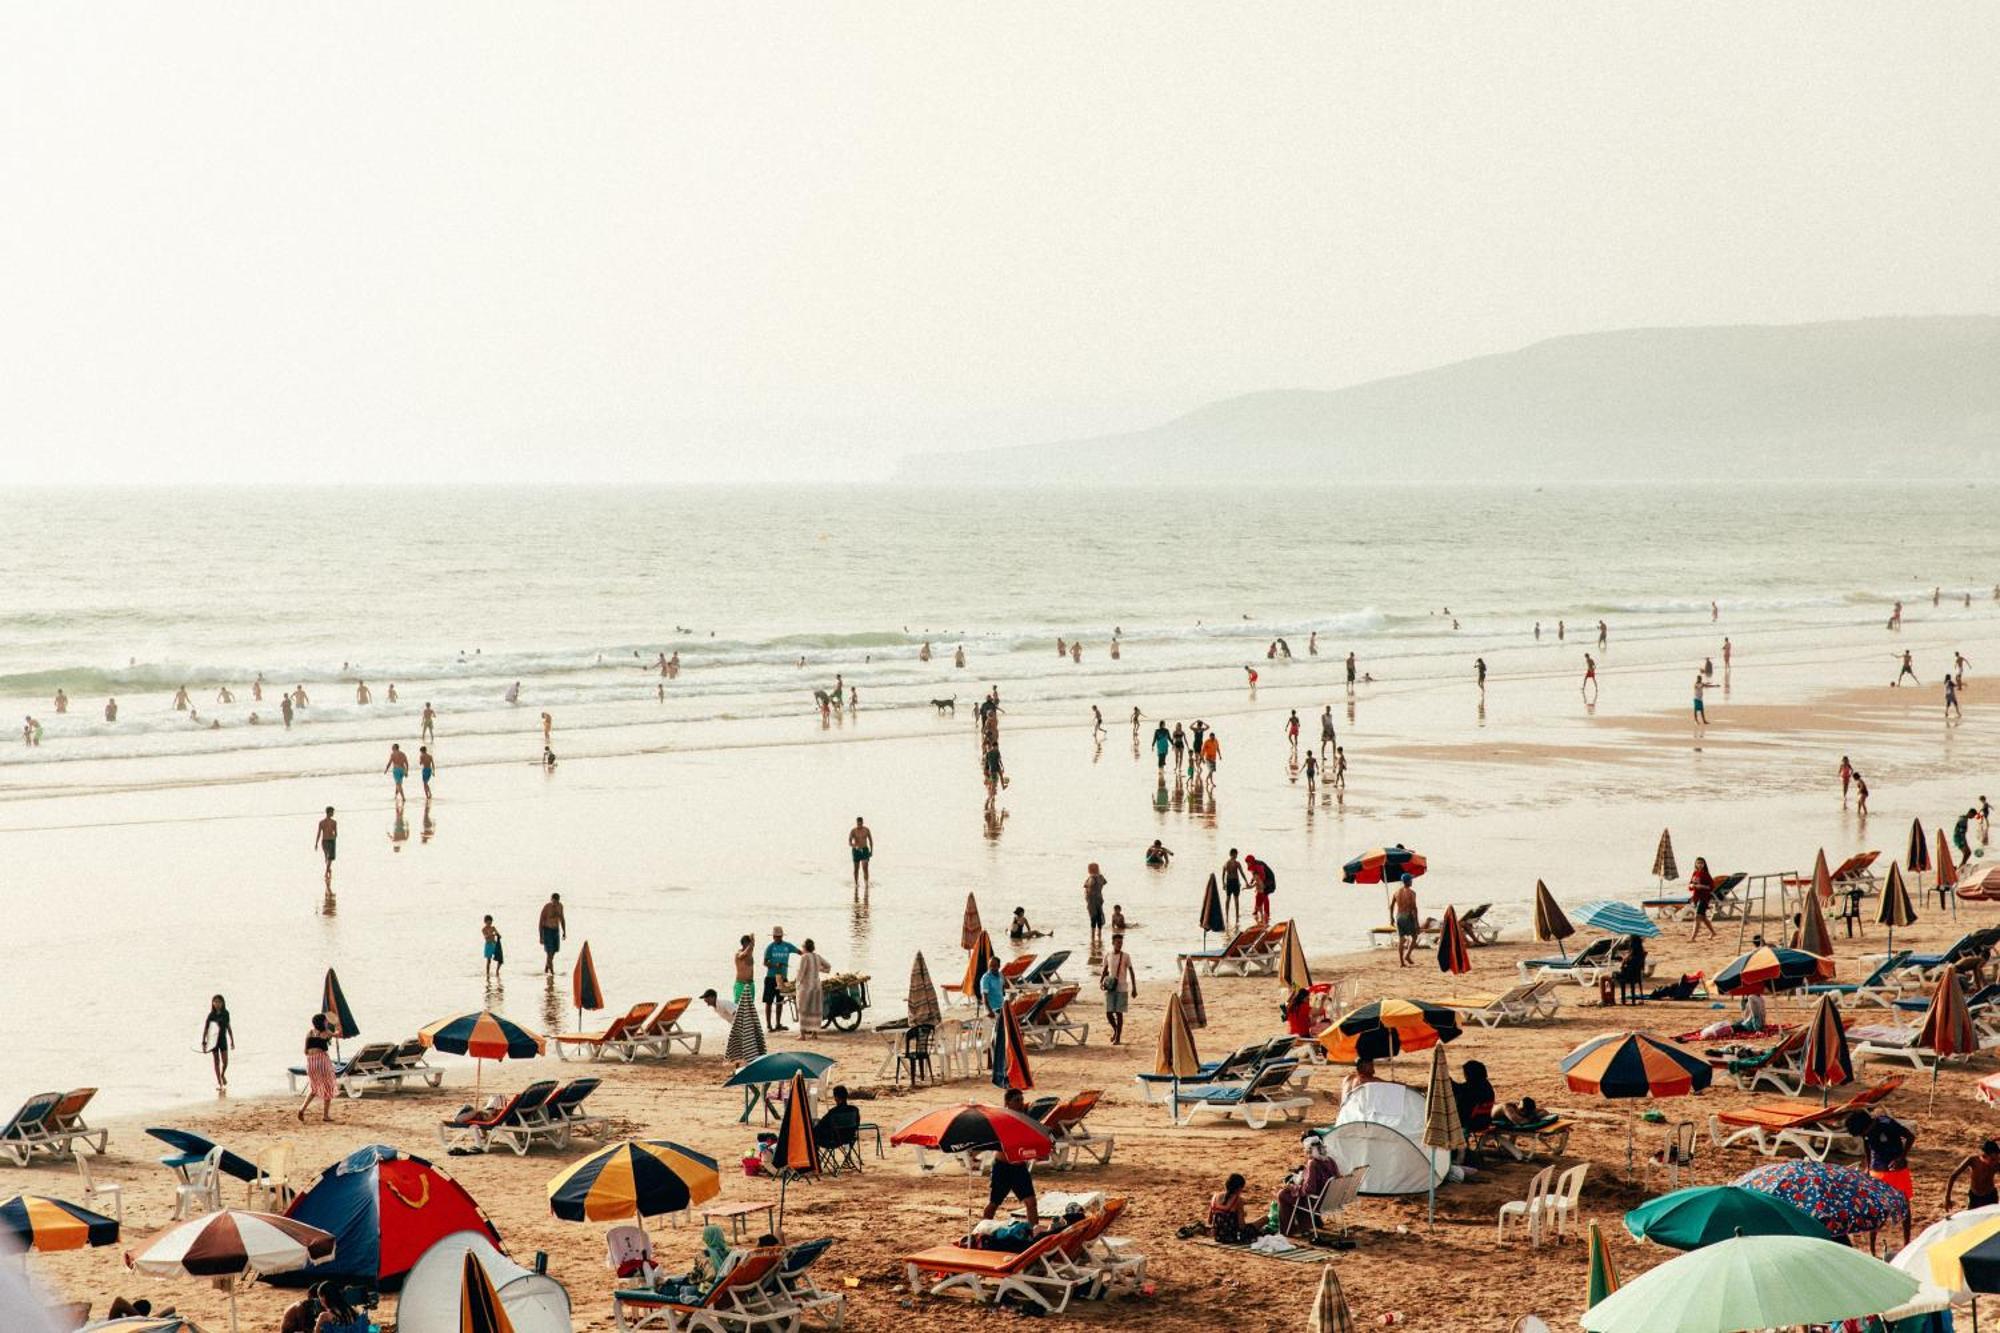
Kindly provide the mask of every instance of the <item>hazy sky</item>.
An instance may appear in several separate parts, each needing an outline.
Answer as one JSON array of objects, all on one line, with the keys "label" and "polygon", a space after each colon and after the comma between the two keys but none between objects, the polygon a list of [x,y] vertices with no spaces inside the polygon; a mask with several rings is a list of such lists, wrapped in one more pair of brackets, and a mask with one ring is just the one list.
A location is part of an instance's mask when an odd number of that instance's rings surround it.
[{"label": "hazy sky", "polygon": [[0,29],[0,482],[79,479],[291,481],[870,478],[907,450],[1024,442],[1149,424],[1211,398],[1266,387],[1330,387],[1564,333],[1618,326],[2000,311],[2000,7],[1984,4],[1108,4],[514,5],[21,4]]}]

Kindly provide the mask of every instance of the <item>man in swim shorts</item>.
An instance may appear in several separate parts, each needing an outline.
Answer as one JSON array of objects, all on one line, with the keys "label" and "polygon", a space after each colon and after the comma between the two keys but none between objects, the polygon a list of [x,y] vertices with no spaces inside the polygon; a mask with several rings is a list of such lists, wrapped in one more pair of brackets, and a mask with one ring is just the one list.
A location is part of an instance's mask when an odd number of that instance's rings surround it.
[{"label": "man in swim shorts", "polygon": [[538,932],[541,945],[545,953],[545,974],[553,974],[554,959],[566,934],[566,915],[558,893],[552,893],[549,900],[541,910],[538,921]]},{"label": "man in swim shorts", "polygon": [[394,783],[396,800],[401,801],[403,797],[403,786],[409,767],[407,755],[401,749],[399,743],[392,743],[392,748],[384,770],[391,775]]},{"label": "man in swim shorts", "polygon": [[854,826],[850,831],[848,839],[850,845],[854,885],[857,890],[869,879],[869,864],[872,858],[873,846],[872,831],[868,829],[862,817],[857,816]]},{"label": "man in swim shorts", "polygon": [[336,855],[337,823],[334,817],[334,807],[325,807],[325,815],[317,825],[314,843],[315,847],[322,852],[325,864],[325,882],[330,886],[332,870]]},{"label": "man in swim shorts", "polygon": [[1404,875],[1391,901],[1391,908],[1398,939],[1399,967],[1411,967],[1418,934],[1418,906],[1411,875]]}]

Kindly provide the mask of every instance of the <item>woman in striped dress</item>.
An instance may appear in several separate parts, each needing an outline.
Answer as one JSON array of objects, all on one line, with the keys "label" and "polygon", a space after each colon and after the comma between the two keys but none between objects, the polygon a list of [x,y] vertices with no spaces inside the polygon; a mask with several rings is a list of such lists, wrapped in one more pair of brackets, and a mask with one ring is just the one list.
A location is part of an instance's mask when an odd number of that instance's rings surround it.
[{"label": "woman in striped dress", "polygon": [[308,1081],[308,1091],[297,1113],[297,1119],[302,1122],[306,1112],[316,1097],[323,1103],[322,1121],[330,1121],[330,1109],[337,1094],[335,1072],[328,1052],[332,1034],[325,1014],[316,1012],[311,1021],[311,1028],[304,1040],[305,1065]]}]

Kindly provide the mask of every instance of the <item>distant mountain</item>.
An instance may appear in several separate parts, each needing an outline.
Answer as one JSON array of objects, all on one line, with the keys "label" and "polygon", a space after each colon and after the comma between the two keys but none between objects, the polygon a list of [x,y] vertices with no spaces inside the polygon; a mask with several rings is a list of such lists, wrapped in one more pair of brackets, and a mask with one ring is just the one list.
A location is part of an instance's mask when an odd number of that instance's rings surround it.
[{"label": "distant mountain", "polygon": [[1294,480],[1801,478],[1950,477],[2000,462],[2000,316],[1884,318],[1799,325],[1631,329],[1556,338],[1513,351],[1330,391],[1273,390],[1222,400],[1155,427],[1125,434],[960,453],[928,453],[904,459],[897,479],[914,482],[1106,481],[1130,483]]}]

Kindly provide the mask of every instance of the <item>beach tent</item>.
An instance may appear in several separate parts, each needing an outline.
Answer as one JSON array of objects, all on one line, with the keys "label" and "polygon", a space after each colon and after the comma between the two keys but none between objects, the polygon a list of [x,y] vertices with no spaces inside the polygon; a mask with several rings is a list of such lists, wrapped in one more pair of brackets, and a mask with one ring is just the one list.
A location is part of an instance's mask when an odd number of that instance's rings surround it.
[{"label": "beach tent", "polygon": [[569,1295],[560,1282],[522,1267],[499,1251],[483,1233],[469,1230],[451,1233],[437,1240],[410,1269],[397,1302],[396,1313],[399,1333],[458,1333],[463,1259],[468,1251],[476,1255],[498,1293],[501,1304],[517,1333],[573,1333]]},{"label": "beach tent", "polygon": [[1402,1195],[1428,1193],[1444,1180],[1450,1165],[1449,1152],[1424,1147],[1428,1102],[1422,1090],[1391,1082],[1377,1082],[1359,1085],[1343,1101],[1334,1127],[1323,1134],[1328,1150],[1344,1175],[1364,1166],[1368,1170],[1360,1191],[1366,1195]]},{"label": "beach tent", "polygon": [[295,1199],[285,1215],[334,1234],[336,1247],[333,1259],[269,1279],[278,1285],[303,1286],[329,1277],[388,1291],[396,1291],[419,1258],[441,1239],[458,1231],[478,1231],[498,1246],[502,1238],[464,1187],[428,1162],[385,1145],[371,1145],[326,1168],[312,1186]]}]

